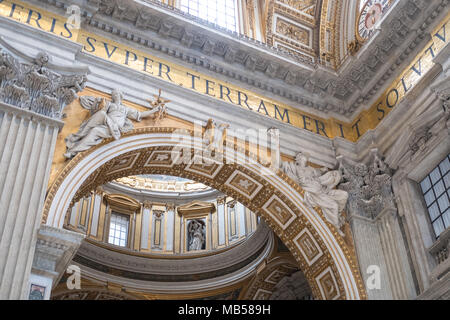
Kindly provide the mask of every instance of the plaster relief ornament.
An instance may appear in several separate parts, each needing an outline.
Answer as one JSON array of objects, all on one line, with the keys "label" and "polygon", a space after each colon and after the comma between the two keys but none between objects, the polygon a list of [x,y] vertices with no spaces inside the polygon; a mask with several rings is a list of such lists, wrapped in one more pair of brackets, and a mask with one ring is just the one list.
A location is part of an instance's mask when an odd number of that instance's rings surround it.
[{"label": "plaster relief ornament", "polygon": [[343,179],[342,183],[339,185],[339,189],[346,190],[349,194],[348,209],[350,214],[354,214],[371,219],[375,219],[385,208],[395,208],[394,196],[392,190],[392,184],[391,180],[392,173],[390,169],[378,155],[376,148],[372,150],[373,159],[371,165],[367,165],[363,163],[355,163],[349,159],[345,159],[342,157],[338,157],[339,169],[342,173]]},{"label": "plaster relief ornament", "polygon": [[167,99],[161,98],[161,89],[159,89],[159,91],[158,95],[153,95],[155,99],[152,101],[153,100],[148,100],[153,109],[158,108],[160,108],[160,112],[157,113],[153,119],[156,123],[165,118],[167,114],[167,108],[166,104],[172,101]]},{"label": "plaster relief ornament", "polygon": [[295,162],[282,162],[282,169],[286,174],[300,185],[304,191],[304,200],[306,205],[312,208],[317,206],[321,208],[327,220],[335,226],[341,234],[340,228],[342,224],[340,216],[346,205],[348,197],[348,192],[341,190],[335,190],[335,188],[340,182],[342,178],[341,173],[336,170],[328,171],[328,168],[314,168],[307,165],[307,158],[304,154],[300,153],[295,157]]},{"label": "plaster relief ornament", "polygon": [[195,251],[204,249],[205,240],[205,236],[206,232],[205,227],[201,220],[192,220],[189,222],[188,229],[189,240],[188,247],[188,251]]},{"label": "plaster relief ornament", "polygon": [[209,119],[206,126],[206,131],[204,137],[204,141],[207,150],[212,151],[222,152],[223,148],[223,143],[226,137],[226,131],[231,125],[224,123],[220,123],[212,119]]},{"label": "plaster relief ornament", "polygon": [[438,93],[438,98],[442,101],[444,112],[444,118],[446,122],[446,126],[449,131],[450,131],[450,87],[439,92]]},{"label": "plaster relief ornament", "polygon": [[167,108],[165,104],[169,101],[158,98],[150,104],[154,107],[148,111],[140,112],[134,109],[126,107],[122,102],[123,96],[120,90],[115,89],[111,95],[111,101],[107,101],[105,98],[101,98],[89,96],[80,97],[80,103],[85,109],[90,110],[91,117],[82,123],[77,133],[68,135],[65,139],[67,151],[64,155],[65,158],[70,159],[80,152],[87,150],[103,141],[103,140],[111,137],[117,140],[121,137],[121,133],[125,133],[133,129],[133,125],[130,120],[140,121],[143,118],[151,117],[153,120],[158,121],[164,117],[167,112]]}]

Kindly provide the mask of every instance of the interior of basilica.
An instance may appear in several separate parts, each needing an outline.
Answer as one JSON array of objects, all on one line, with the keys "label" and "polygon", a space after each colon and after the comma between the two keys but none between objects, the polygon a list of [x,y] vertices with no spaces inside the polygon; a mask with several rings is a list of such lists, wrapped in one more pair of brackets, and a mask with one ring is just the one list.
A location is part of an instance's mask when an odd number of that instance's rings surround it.
[{"label": "interior of basilica", "polygon": [[450,300],[450,0],[0,0],[0,300]]}]

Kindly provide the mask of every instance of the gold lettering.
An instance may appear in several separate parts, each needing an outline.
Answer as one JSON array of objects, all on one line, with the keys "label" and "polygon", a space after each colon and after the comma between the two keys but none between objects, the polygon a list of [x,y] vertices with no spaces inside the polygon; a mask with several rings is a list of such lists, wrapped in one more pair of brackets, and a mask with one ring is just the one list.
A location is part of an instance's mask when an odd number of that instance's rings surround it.
[{"label": "gold lettering", "polygon": [[238,86],[202,75],[193,70],[158,59],[138,50],[92,33],[82,30],[69,29],[65,23],[67,18],[63,16],[59,16],[28,4],[23,1],[16,0],[12,1],[0,0],[0,15],[71,40],[83,44],[83,51],[109,61],[123,65],[160,79],[180,85],[187,89],[192,90],[229,103],[231,107],[240,107],[251,112],[256,112],[263,115],[330,138],[337,136],[356,142],[367,130],[375,128],[388,114],[395,107],[404,99],[434,66],[433,58],[439,54],[449,41],[447,34],[450,22],[449,15],[431,34],[431,40],[399,77],[386,90],[367,111],[363,111],[350,123],[337,122],[332,119],[322,119],[299,113],[298,109],[278,102],[250,91],[242,89]]}]

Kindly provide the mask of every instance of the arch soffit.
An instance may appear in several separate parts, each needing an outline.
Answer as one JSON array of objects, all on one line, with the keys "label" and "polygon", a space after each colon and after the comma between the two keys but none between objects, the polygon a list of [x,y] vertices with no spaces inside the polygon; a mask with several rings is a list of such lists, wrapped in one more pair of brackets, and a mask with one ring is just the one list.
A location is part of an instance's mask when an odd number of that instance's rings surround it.
[{"label": "arch soffit", "polygon": [[[108,181],[121,177],[136,174],[164,174],[178,176],[198,181],[216,189],[234,198],[262,217],[290,250],[307,279],[315,297],[326,299],[366,299],[366,294],[353,251],[347,245],[334,227],[326,221],[320,208],[307,208],[303,203],[303,190],[283,173],[279,172],[275,174],[258,162],[256,157],[247,151],[237,147],[233,150],[225,148],[223,156],[226,160],[222,163],[215,163],[203,167],[193,162],[176,164],[170,156],[168,162],[158,163],[159,155],[170,154],[175,146],[187,148],[193,147],[192,151],[201,150],[201,140],[194,139],[192,131],[184,130],[185,134],[178,136],[182,139],[173,139],[173,134],[178,128],[166,128],[148,127],[133,130],[125,134],[118,140],[109,139],[85,152],[79,154],[69,162],[59,174],[48,191],[44,206],[42,223],[62,229],[65,216],[74,200]],[[250,184],[248,190],[243,190],[236,182],[240,178],[248,180]],[[235,155],[237,160],[232,161]]]}]

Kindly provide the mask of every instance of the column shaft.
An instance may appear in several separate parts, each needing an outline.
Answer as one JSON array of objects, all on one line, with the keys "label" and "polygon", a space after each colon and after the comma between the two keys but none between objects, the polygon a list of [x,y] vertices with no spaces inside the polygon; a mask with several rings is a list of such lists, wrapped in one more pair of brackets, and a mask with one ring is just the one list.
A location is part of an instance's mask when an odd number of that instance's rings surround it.
[{"label": "column shaft", "polygon": [[22,109],[6,105],[0,104],[0,140],[1,144],[0,151],[0,299],[26,299],[28,292],[28,280],[33,260],[37,233],[40,223],[45,194],[57,135],[62,122],[32,113]]}]

